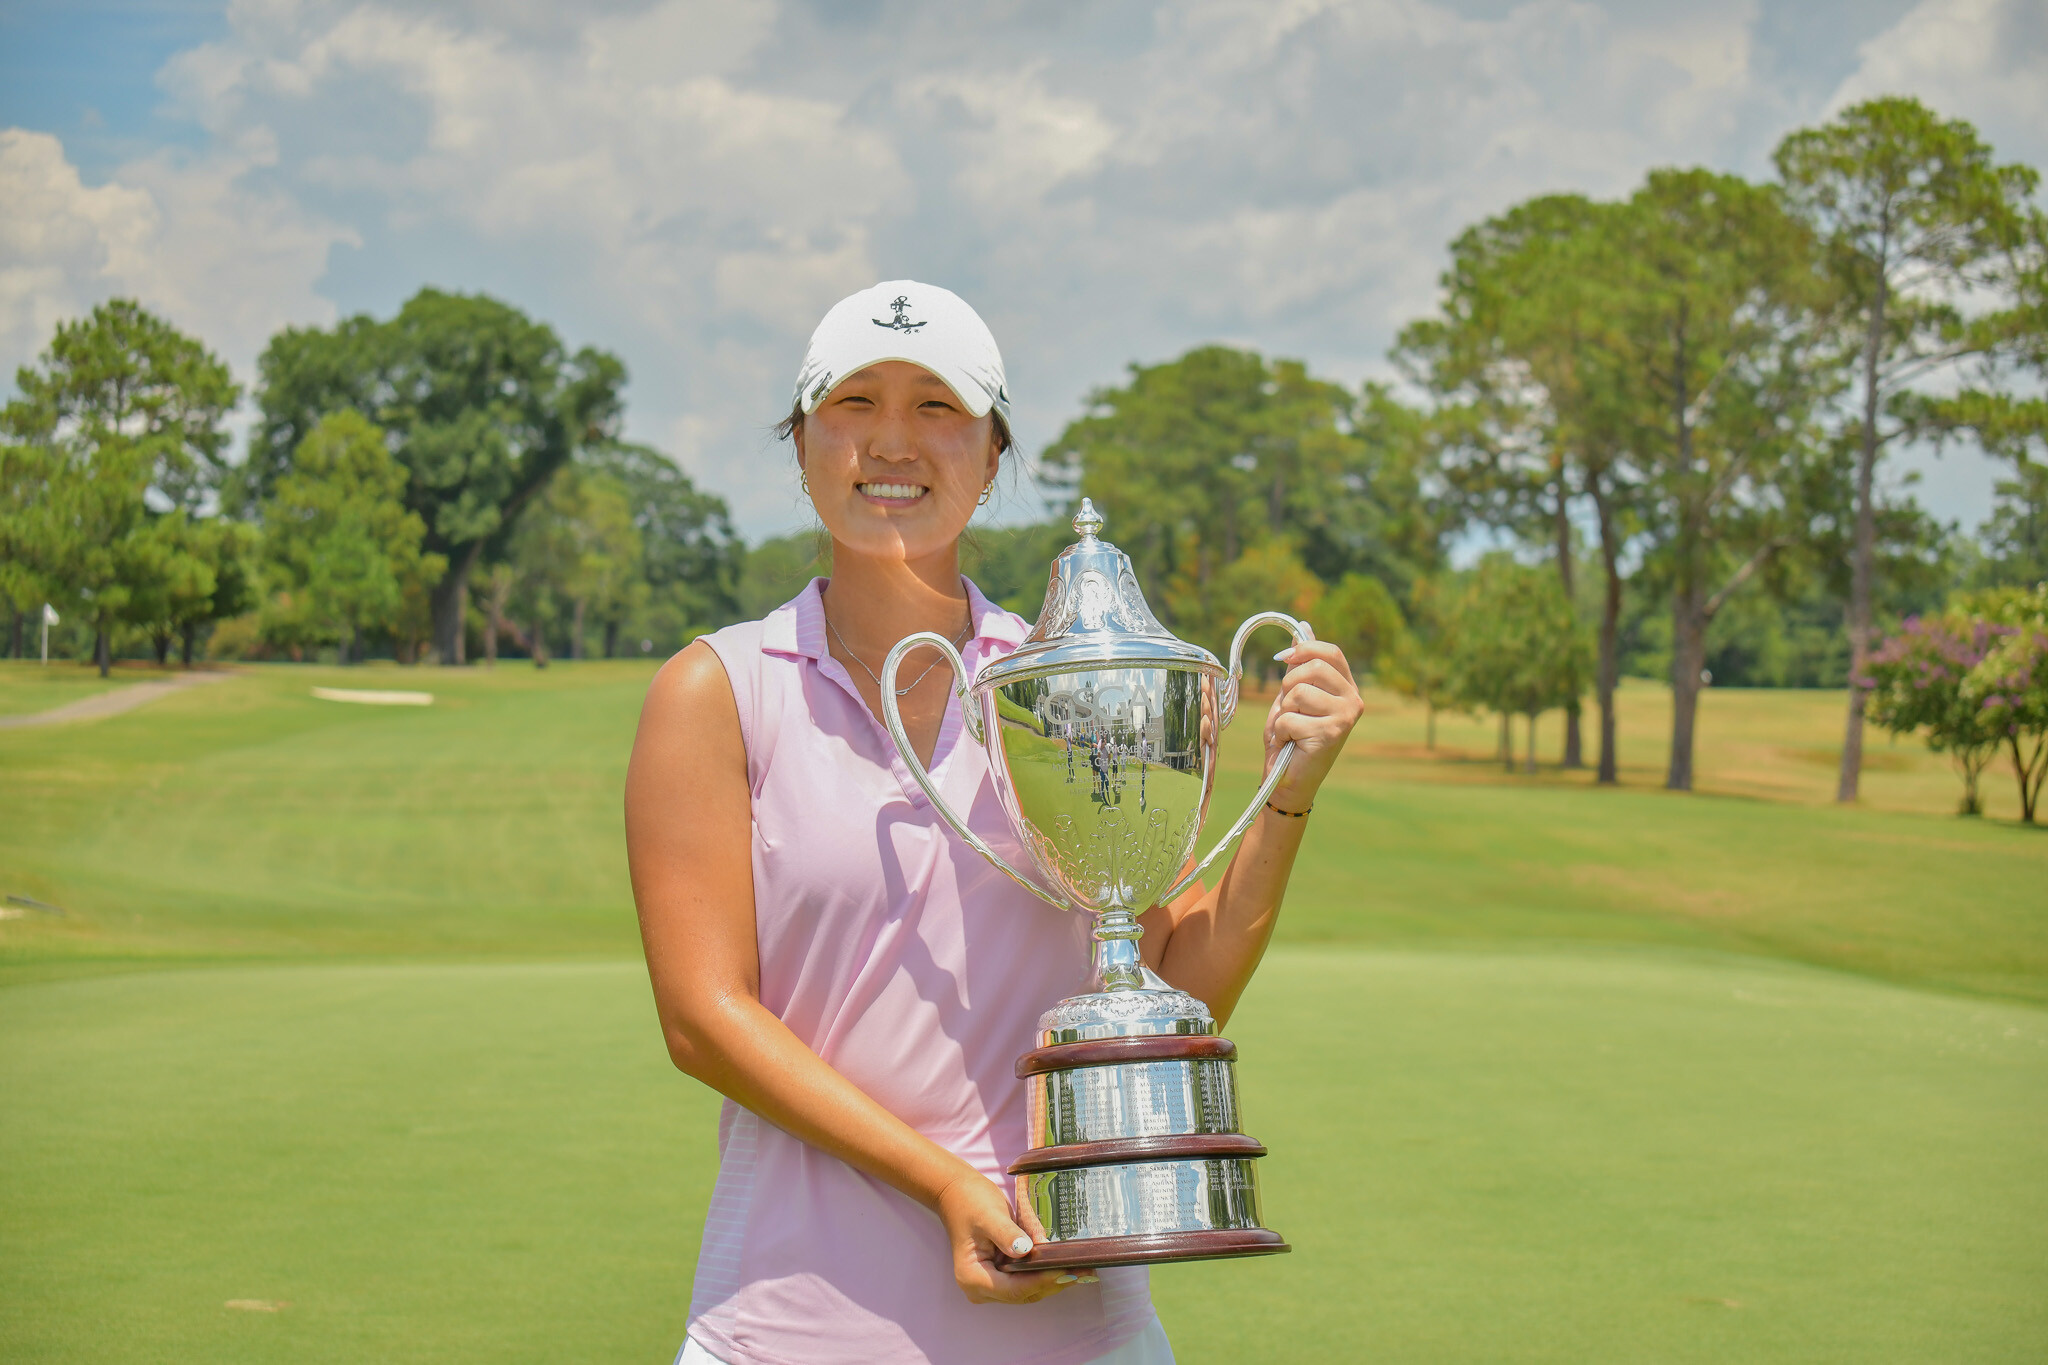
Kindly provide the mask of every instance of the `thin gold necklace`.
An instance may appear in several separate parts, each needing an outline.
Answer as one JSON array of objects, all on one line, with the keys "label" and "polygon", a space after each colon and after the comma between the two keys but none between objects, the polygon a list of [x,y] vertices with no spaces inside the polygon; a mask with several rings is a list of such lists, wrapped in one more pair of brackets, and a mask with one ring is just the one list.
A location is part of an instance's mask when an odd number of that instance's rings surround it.
[{"label": "thin gold necklace", "polygon": [[[821,604],[821,611],[829,631],[847,655],[871,677],[880,691],[883,687],[882,680],[847,643],[831,621],[829,612],[824,612]],[[931,664],[906,686],[894,690],[898,697],[906,696],[920,684],[944,660],[943,656]],[[972,629],[973,623],[970,612],[970,622],[950,641],[957,650]]]}]

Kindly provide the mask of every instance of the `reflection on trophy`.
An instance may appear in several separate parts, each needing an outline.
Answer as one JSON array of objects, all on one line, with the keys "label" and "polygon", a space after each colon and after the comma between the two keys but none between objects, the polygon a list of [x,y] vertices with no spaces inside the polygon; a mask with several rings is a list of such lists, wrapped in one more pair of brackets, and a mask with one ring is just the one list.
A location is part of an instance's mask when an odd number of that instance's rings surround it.
[{"label": "reflection on trophy", "polygon": [[[1026,1089],[1034,1146],[1012,1165],[1020,1217],[1042,1227],[1047,1240],[1015,1263],[1030,1268],[1118,1265],[1285,1252],[1286,1242],[1260,1224],[1254,1160],[1266,1149],[1241,1131],[1234,1082],[1235,1045],[1217,1036],[1206,1004],[1169,986],[1140,961],[1137,915],[1187,889],[1249,827],[1285,771],[1292,747],[1284,748],[1251,804],[1205,859],[1190,866],[1212,789],[1219,737],[1236,707],[1244,641],[1259,625],[1281,624],[1304,643],[1314,638],[1309,626],[1277,611],[1253,615],[1235,632],[1227,671],[1210,652],[1172,636],[1150,612],[1126,555],[1097,536],[1103,520],[1086,498],[1072,525],[1081,538],[1056,557],[1041,617],[1023,644],[970,679],[952,642],[930,632],[905,637],[889,653],[880,679],[885,721],[902,757],[938,812],[967,844],[1022,886],[1055,906],[1086,910],[1095,917],[1091,990],[1056,1004],[1041,1017],[1035,1045],[1016,1064]],[[896,672],[907,655],[928,645],[944,652],[954,669],[968,734],[987,751],[995,789],[1039,876],[1013,868],[947,806],[909,743],[896,703]]]}]

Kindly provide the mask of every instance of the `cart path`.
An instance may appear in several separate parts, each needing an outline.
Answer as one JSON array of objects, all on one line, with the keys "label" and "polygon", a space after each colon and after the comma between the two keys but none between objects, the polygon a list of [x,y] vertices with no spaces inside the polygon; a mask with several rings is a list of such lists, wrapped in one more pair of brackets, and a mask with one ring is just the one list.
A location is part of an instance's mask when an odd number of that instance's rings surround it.
[{"label": "cart path", "polygon": [[192,672],[165,679],[132,684],[113,691],[97,694],[44,711],[25,714],[0,716],[0,729],[22,728],[56,723],[103,718],[130,710],[187,687],[222,681],[234,675],[224,672]]}]

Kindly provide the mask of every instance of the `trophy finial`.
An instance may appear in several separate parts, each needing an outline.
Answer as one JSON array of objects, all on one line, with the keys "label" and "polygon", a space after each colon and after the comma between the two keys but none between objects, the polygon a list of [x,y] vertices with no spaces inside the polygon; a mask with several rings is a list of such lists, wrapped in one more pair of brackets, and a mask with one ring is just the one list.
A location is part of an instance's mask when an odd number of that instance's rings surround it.
[{"label": "trophy finial", "polygon": [[1104,519],[1094,506],[1091,499],[1083,497],[1079,511],[1072,521],[1072,528],[1077,534],[1090,539],[1095,538],[1104,524]]}]

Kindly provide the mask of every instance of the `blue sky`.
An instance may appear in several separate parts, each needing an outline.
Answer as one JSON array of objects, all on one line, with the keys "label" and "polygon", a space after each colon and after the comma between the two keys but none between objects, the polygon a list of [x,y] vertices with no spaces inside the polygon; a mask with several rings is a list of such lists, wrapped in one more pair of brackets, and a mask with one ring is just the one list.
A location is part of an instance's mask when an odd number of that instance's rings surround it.
[{"label": "blue sky", "polygon": [[187,121],[159,115],[164,100],[153,81],[158,70],[177,52],[227,35],[226,13],[219,3],[185,3],[181,0],[129,0],[125,3],[58,3],[54,0],[0,3],[0,126],[40,129],[63,137],[72,161],[89,180],[99,181],[116,172],[122,163],[168,143],[197,147],[204,132]]},{"label": "blue sky", "polygon": [[[1401,324],[1429,309],[1446,242],[1461,228],[1528,195],[1566,188],[1618,196],[1654,165],[1703,164],[1762,176],[1777,138],[1857,98],[1901,91],[1976,122],[2004,157],[2048,165],[2048,5],[2041,0],[1738,0],[1734,3],[1440,0],[990,0],[986,3],[599,0],[571,7],[516,0],[238,0],[231,5],[135,0],[130,3],[0,3],[0,344],[0,366],[29,360],[57,321],[114,294],[134,294],[213,344],[244,376],[275,329],[391,310],[423,284],[493,293],[628,361],[632,433],[671,452],[758,537],[802,521],[785,451],[768,443],[811,324],[833,300],[878,278],[919,277],[957,289],[984,312],[1006,350],[1024,447],[1036,450],[1125,366],[1218,340],[1296,357],[1346,384],[1388,373],[1384,351]],[[1995,467],[1964,452],[1899,460],[1931,510],[1972,524],[1985,513]],[[1007,515],[1037,511],[1020,490]]]}]

